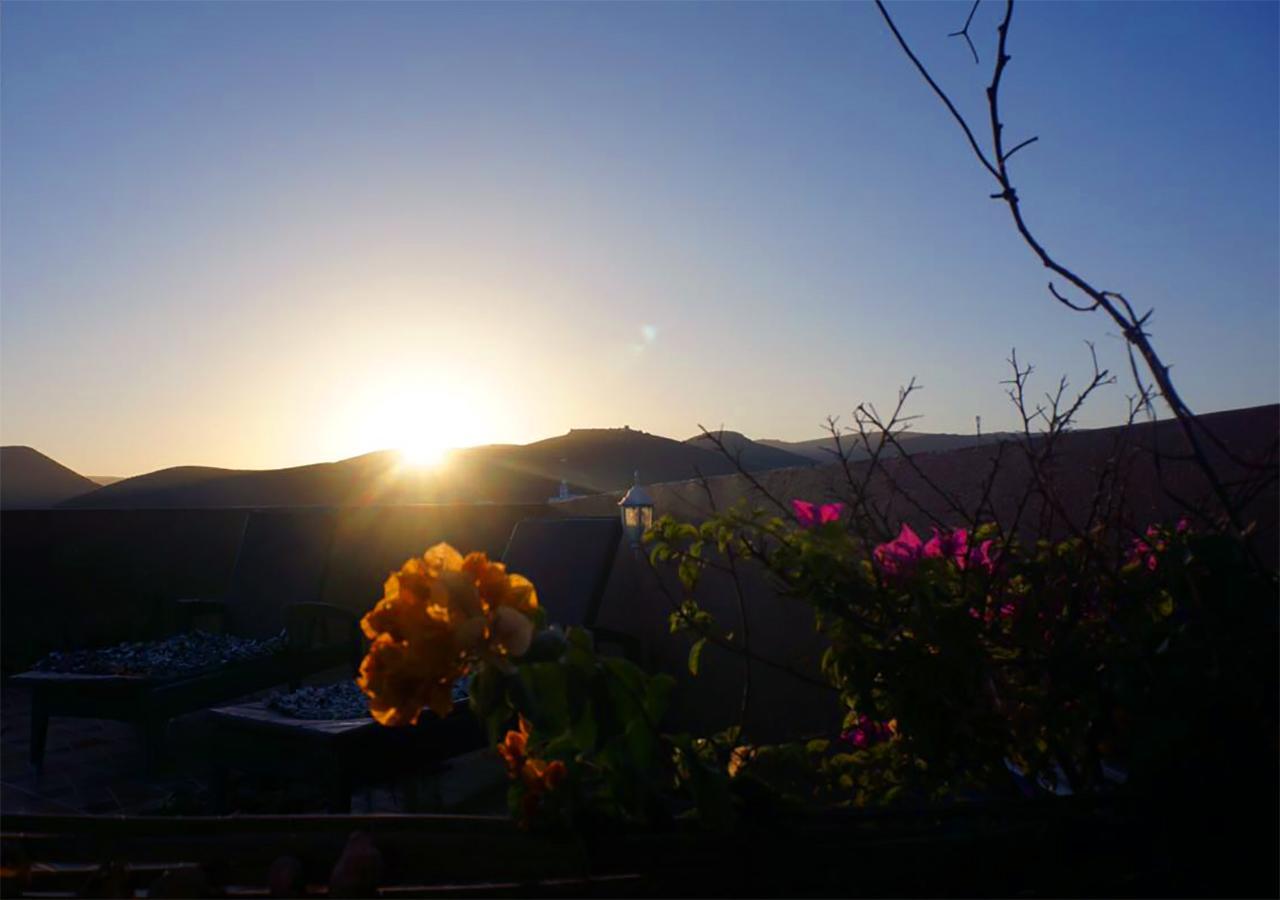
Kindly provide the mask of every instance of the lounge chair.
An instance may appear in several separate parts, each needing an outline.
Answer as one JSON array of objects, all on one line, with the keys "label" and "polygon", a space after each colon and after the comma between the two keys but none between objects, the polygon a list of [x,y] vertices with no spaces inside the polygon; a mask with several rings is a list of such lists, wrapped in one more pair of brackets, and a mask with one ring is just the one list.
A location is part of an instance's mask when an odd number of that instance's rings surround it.
[{"label": "lounge chair", "polygon": [[619,645],[630,659],[638,660],[641,645],[634,636],[600,626],[597,620],[622,531],[618,517],[566,517],[522,520],[516,524],[502,559],[508,570],[525,576],[535,584],[540,605],[546,610],[549,622],[563,626],[580,625],[590,630],[598,643]]},{"label": "lounge chair", "polygon": [[319,602],[336,523],[335,512],[310,510],[305,512],[254,511],[246,519],[228,593],[220,600],[176,600],[179,631],[201,620],[216,619],[227,634],[262,639],[285,632],[284,648],[275,653],[171,675],[120,674],[106,675],[30,670],[11,680],[32,690],[31,761],[38,771],[43,768],[48,722],[52,716],[110,719],[137,724],[145,742],[149,763],[155,760],[170,718],[285,682],[295,682],[310,674],[357,660],[360,652],[358,618],[349,611]]}]

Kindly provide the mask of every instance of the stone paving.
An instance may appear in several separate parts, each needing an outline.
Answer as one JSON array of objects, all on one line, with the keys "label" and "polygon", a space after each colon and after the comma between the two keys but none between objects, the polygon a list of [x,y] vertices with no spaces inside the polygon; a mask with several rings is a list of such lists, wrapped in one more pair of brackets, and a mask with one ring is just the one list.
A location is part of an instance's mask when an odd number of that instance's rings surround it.
[{"label": "stone paving", "polygon": [[[209,811],[208,764],[199,751],[204,718],[200,712],[171,721],[164,756],[154,770],[147,770],[141,739],[131,726],[115,721],[56,717],[50,720],[44,770],[38,774],[30,763],[30,700],[27,690],[6,684],[0,687],[0,814],[202,815]],[[502,766],[492,751],[482,751],[458,758],[436,788],[439,810],[504,813]],[[239,776],[230,785],[231,810],[242,814],[324,812],[326,797],[316,786],[298,781]],[[352,813],[409,812],[406,785],[390,785],[358,790],[352,796]]]}]

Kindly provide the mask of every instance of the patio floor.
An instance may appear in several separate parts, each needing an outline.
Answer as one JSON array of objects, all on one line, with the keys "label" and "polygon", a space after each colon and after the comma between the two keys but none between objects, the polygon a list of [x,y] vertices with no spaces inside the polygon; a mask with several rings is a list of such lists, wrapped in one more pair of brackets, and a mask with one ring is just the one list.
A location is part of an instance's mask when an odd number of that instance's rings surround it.
[{"label": "patio floor", "polygon": [[[201,750],[201,737],[208,725],[204,712],[172,719],[163,758],[153,771],[147,771],[141,739],[130,725],[107,720],[53,717],[50,721],[43,773],[37,773],[30,763],[30,696],[27,690],[6,684],[0,688],[0,814],[201,815],[210,811],[209,765]],[[456,757],[433,788],[439,800],[431,810],[409,809],[408,796],[432,796],[432,792],[412,791],[403,783],[360,789],[352,793],[352,814],[423,811],[505,813],[505,778],[501,763],[491,749]],[[233,774],[228,793],[230,812],[246,814],[324,812],[327,799],[323,790],[304,781]],[[260,699],[272,693],[268,690],[245,699]]]}]

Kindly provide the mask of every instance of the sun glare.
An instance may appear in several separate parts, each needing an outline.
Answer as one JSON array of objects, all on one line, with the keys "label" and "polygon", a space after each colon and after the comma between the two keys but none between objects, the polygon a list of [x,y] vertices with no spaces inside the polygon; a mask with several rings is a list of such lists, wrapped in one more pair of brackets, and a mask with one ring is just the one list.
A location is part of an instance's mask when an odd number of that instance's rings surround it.
[{"label": "sun glare", "polygon": [[490,439],[487,431],[489,407],[483,394],[472,385],[461,386],[441,380],[403,375],[379,386],[372,385],[354,395],[345,430],[352,447],[360,447],[360,452],[389,449],[397,452],[403,465],[423,469],[438,467],[446,463],[452,449],[483,443]]},{"label": "sun glare", "polygon": [[423,433],[403,442],[398,449],[402,462],[408,465],[416,467],[435,467],[444,462],[449,450],[431,435]]}]

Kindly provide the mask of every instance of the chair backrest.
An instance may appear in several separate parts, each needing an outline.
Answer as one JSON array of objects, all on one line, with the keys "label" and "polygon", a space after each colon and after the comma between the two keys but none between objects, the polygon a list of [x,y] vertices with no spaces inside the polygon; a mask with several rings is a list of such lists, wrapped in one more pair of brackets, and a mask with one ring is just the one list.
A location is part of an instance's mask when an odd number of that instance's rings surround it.
[{"label": "chair backrest", "polygon": [[288,602],[320,600],[327,574],[337,515],[333,510],[312,508],[293,510],[256,510],[248,515],[226,600],[227,625],[230,632],[247,637],[265,637],[279,632],[284,625],[283,609]]},{"label": "chair backrest", "polygon": [[566,518],[526,519],[516,523],[503,556],[508,571],[525,576],[533,582],[541,606],[546,609],[549,622],[567,626],[594,626],[621,535],[621,525],[616,517]]}]

